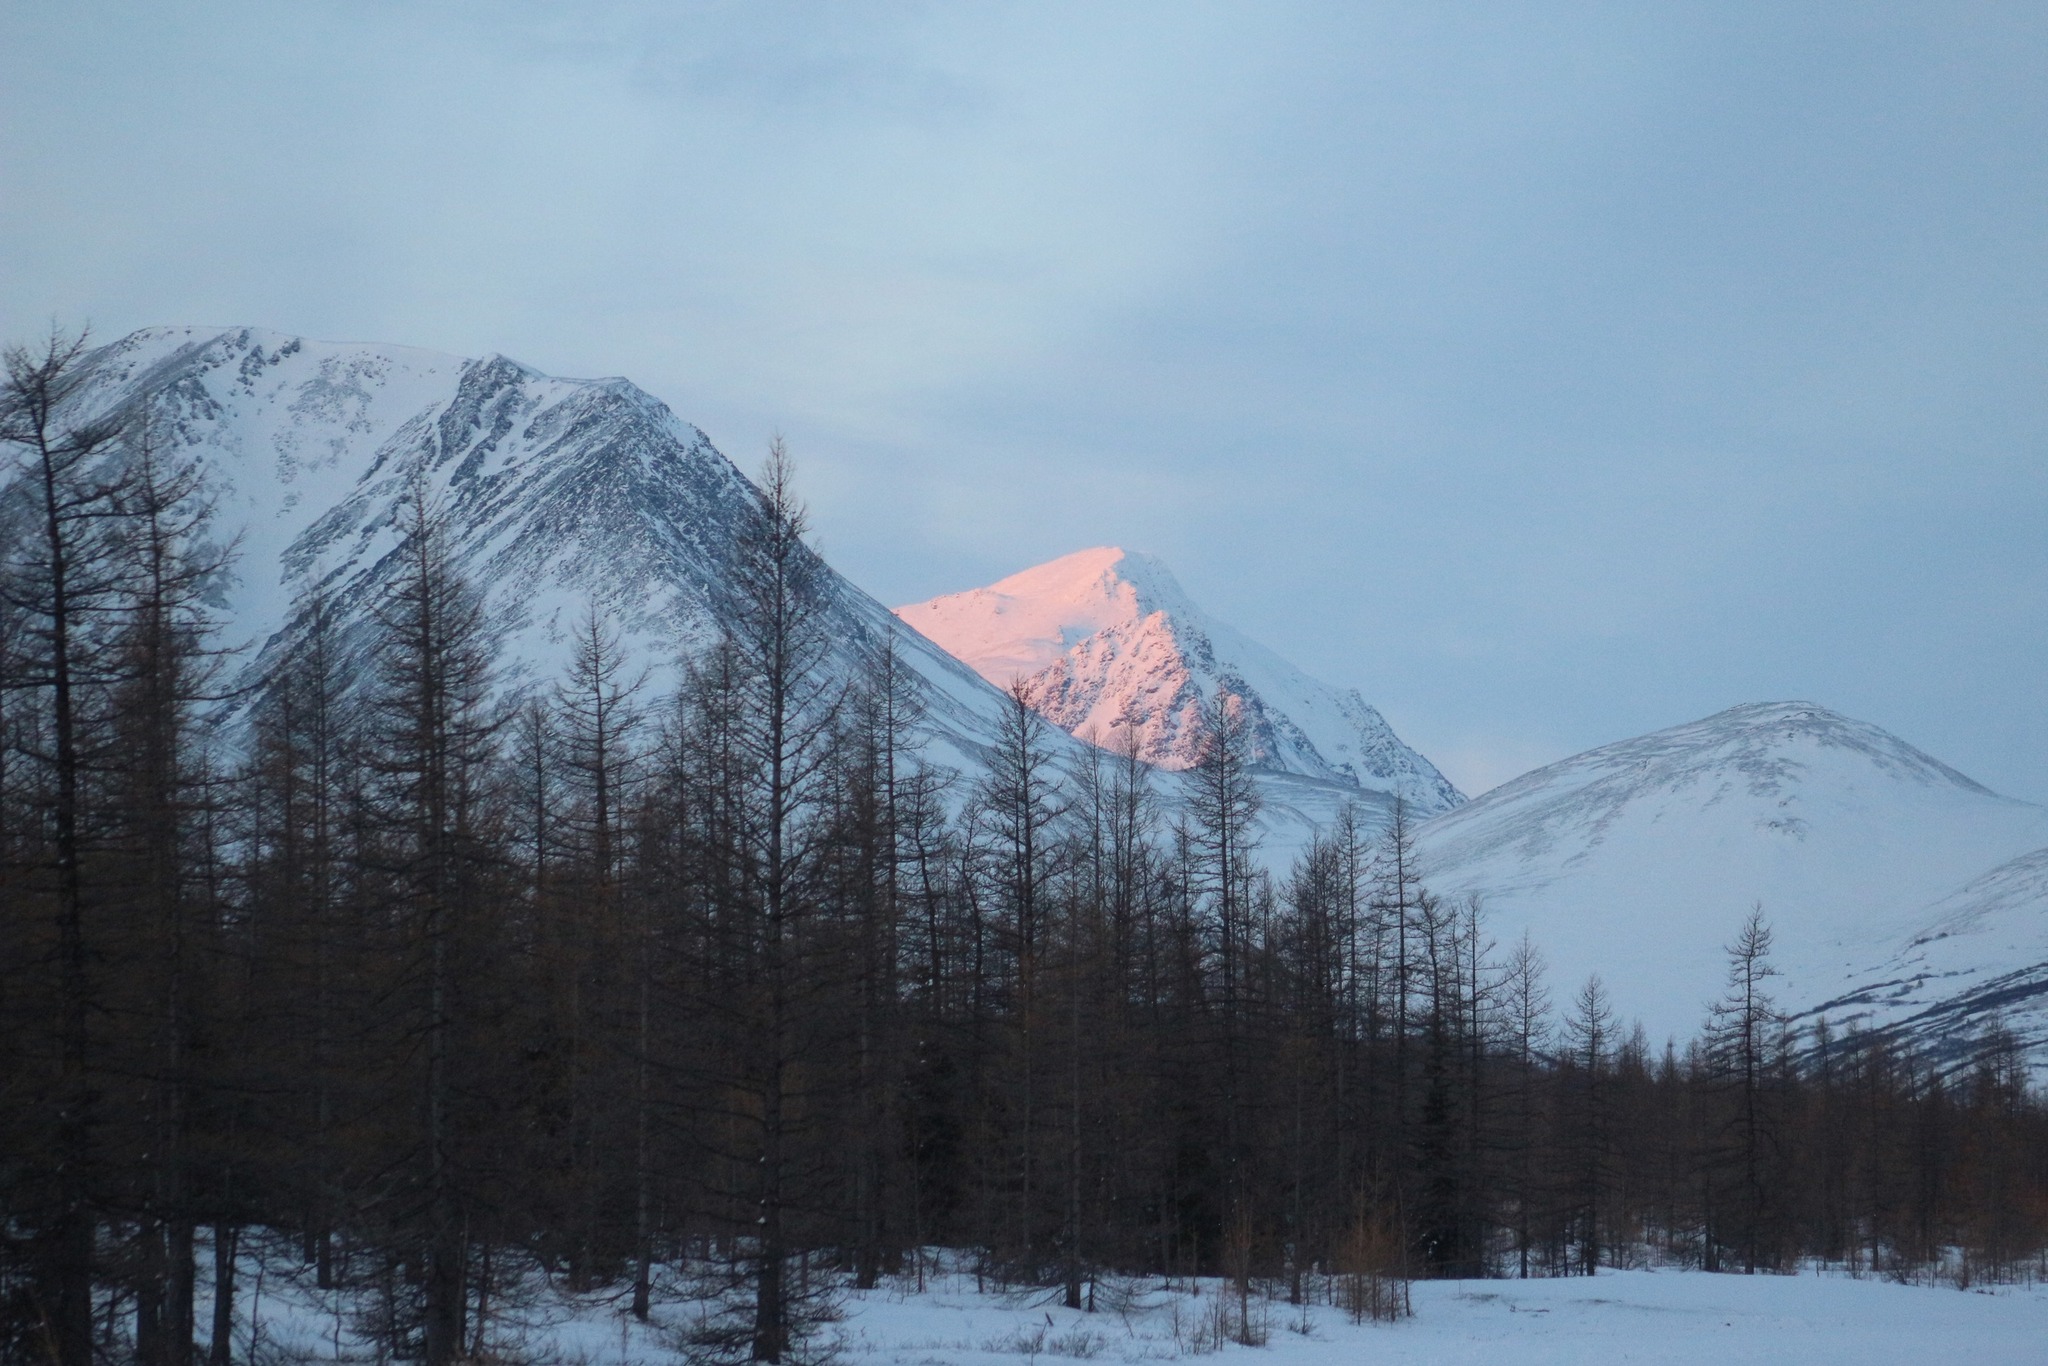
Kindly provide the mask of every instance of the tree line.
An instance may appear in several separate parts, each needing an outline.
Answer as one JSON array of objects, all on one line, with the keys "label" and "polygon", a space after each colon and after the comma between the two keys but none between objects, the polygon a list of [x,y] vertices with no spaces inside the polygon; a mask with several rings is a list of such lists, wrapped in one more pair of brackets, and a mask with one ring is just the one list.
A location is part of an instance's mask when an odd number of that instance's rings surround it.
[{"label": "tree line", "polygon": [[2008,1274],[2048,1245],[2048,1119],[2012,1040],[1993,1036],[1970,1067],[1944,1068],[1889,1041],[1791,1027],[1770,999],[1769,925],[1753,913],[1730,944],[1728,990],[1691,1043],[1658,1047],[1617,1019],[1597,978],[1553,1001],[1535,945],[1493,943],[1481,906],[1429,891],[1406,807],[1343,814],[1282,871],[1261,851],[1256,756],[1227,695],[1206,709],[1203,757],[1186,775],[1153,772],[1128,744],[1076,750],[1012,690],[984,766],[953,773],[924,754],[924,698],[888,643],[839,640],[782,451],[772,451],[719,614],[725,633],[657,691],[595,607],[577,623],[565,673],[547,689],[506,688],[479,590],[459,572],[431,497],[410,498],[386,588],[364,612],[309,592],[257,688],[229,690],[211,592],[233,559],[212,533],[203,481],[135,420],[73,421],[82,339],[7,354],[0,432],[14,460],[0,527],[0,1356],[58,1362],[230,1363],[243,1241],[283,1238],[319,1286],[351,1288],[385,1355],[441,1363],[484,1357],[502,1300],[535,1267],[578,1291],[612,1287],[644,1319],[680,1264],[712,1304],[682,1346],[701,1359],[798,1360],[835,1284],[916,1272],[924,1247],[971,1248],[985,1274],[1089,1308],[1104,1273],[1224,1274],[1297,1299],[1370,1277],[1578,1274],[1653,1258],[1715,1270],[1778,1271],[1809,1257],[1900,1275],[1957,1257],[1976,1276]]}]

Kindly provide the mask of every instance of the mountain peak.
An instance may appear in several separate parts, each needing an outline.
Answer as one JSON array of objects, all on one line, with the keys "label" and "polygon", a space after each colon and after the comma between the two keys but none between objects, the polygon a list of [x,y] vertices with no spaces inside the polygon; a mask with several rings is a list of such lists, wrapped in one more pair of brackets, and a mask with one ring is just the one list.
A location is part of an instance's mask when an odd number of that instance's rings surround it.
[{"label": "mountain peak", "polygon": [[1093,547],[1023,570],[989,585],[897,609],[897,615],[999,687],[1037,676],[1085,639],[1110,630],[1133,628],[1155,614],[1187,610],[1186,596],[1161,561],[1116,547]]},{"label": "mountain peak", "polygon": [[1203,704],[1219,687],[1237,702],[1250,727],[1257,762],[1269,769],[1387,796],[1399,793],[1427,814],[1454,806],[1463,799],[1430,763],[1405,745],[1359,694],[1320,683],[1197,607],[1162,560],[1110,545],[1074,552],[975,589],[899,608],[898,616],[997,686],[1026,685],[1036,710],[1072,734],[1112,747],[1134,735],[1140,757],[1164,769],[1187,769],[1201,754]]},{"label": "mountain peak", "polygon": [[[328,342],[246,326],[158,326],[129,333],[86,353],[67,417],[147,412],[165,447],[191,459],[207,484],[219,537],[240,547],[217,604],[243,654],[236,696],[244,699],[305,631],[304,591],[321,586],[348,651],[368,640],[370,609],[396,572],[408,489],[420,482],[440,509],[453,565],[480,590],[501,649],[500,685],[509,691],[545,683],[567,662],[571,626],[592,604],[611,614],[627,650],[656,677],[672,677],[680,655],[723,633],[741,530],[757,515],[756,490],[702,432],[625,378],[557,378],[500,353],[468,358],[397,345]],[[924,684],[929,738],[963,767],[977,764],[998,735],[1003,701],[968,670],[828,567],[823,590],[837,648],[830,666],[851,678],[872,643],[894,637],[902,664]]]}]

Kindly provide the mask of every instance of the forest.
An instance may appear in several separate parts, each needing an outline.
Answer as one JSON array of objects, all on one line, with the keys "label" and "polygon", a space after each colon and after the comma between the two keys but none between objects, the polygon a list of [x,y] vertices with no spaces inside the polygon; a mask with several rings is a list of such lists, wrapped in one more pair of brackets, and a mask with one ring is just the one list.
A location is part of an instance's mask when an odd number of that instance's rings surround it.
[{"label": "forest", "polygon": [[1611,1010],[1600,982],[1548,983],[1539,944],[1495,942],[1483,906],[1431,892],[1402,805],[1346,815],[1283,867],[1261,845],[1257,759],[1227,696],[1208,706],[1201,763],[1169,775],[1112,746],[1078,753],[1013,691],[985,770],[952,772],[924,755],[921,698],[886,642],[835,639],[786,457],[771,452],[714,642],[651,682],[598,605],[576,623],[565,670],[543,686],[511,686],[477,587],[453,569],[431,499],[414,498],[382,597],[359,606],[306,597],[258,685],[243,685],[208,586],[236,565],[212,532],[203,481],[139,420],[73,423],[65,404],[82,343],[64,338],[8,353],[0,422],[0,1032],[0,1358],[230,1366],[238,1247],[259,1236],[286,1247],[322,1286],[353,1286],[388,1359],[478,1360],[491,1317],[534,1269],[575,1289],[609,1286],[645,1318],[670,1266],[688,1265],[724,1304],[678,1352],[702,1360],[799,1361],[838,1284],[870,1286],[943,1247],[1085,1310],[1109,1273],[1227,1276],[1276,1296],[1348,1295],[1360,1314],[1398,1314],[1411,1277],[1559,1276],[1648,1263],[1757,1274],[1819,1261],[1887,1275],[2013,1276],[2048,1246],[2048,1118],[2017,1044],[1995,1034],[1961,1065],[1784,1015],[1773,1001],[1768,920],[1729,906],[1727,989],[1689,1042],[1654,1042]]}]

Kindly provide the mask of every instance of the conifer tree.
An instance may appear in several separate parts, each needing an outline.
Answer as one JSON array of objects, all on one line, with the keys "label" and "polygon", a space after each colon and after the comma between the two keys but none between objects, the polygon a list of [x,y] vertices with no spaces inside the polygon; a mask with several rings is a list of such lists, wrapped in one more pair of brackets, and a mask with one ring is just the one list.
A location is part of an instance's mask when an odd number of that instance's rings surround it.
[{"label": "conifer tree", "polygon": [[1039,1201],[1045,1197],[1040,1148],[1042,1004],[1039,981],[1064,854],[1059,826],[1066,814],[1050,746],[1048,724],[1034,708],[1028,688],[1018,681],[1008,691],[988,772],[976,794],[979,857],[976,880],[984,888],[979,902],[1001,965],[998,998],[1006,1024],[1005,1086],[999,1100],[1008,1118],[995,1121],[1006,1132],[1001,1146],[1009,1150],[999,1185],[1015,1184],[1013,1232],[1004,1239],[1016,1266],[1035,1276],[1042,1251]]},{"label": "conifer tree", "polygon": [[752,928],[747,939],[752,977],[744,1085],[758,1109],[751,1358],[780,1363],[791,1349],[803,1307],[787,1280],[794,1216],[815,1177],[802,1145],[813,1136],[802,1089],[817,1080],[804,1066],[809,1027],[807,968],[816,949],[822,822],[818,821],[843,691],[828,672],[821,563],[805,541],[806,516],[794,493],[792,465],[778,439],[762,472],[758,505],[739,546],[730,640],[740,682],[736,735],[746,787],[741,800],[745,882],[739,889]]},{"label": "conifer tree", "polygon": [[449,561],[444,521],[422,487],[410,495],[394,579],[377,611],[378,643],[371,719],[388,898],[399,932],[393,989],[409,1007],[398,1015],[403,1047],[421,1060],[395,1077],[417,1121],[402,1161],[412,1175],[397,1215],[421,1267],[420,1353],[429,1366],[458,1360],[466,1348],[469,1228],[485,1214],[471,1104],[480,1087],[470,1072],[490,1055],[467,1046],[490,1009],[486,910],[492,851],[492,772],[501,717],[493,704],[493,652],[478,595]]},{"label": "conifer tree", "polygon": [[1262,802],[1253,772],[1253,739],[1241,700],[1219,686],[1202,711],[1203,738],[1196,765],[1189,771],[1185,796],[1193,877],[1205,910],[1204,945],[1216,977],[1221,1128],[1218,1164],[1221,1174],[1221,1208],[1226,1227],[1248,1217],[1243,1207],[1248,1088],[1247,1032],[1254,948],[1256,818]]},{"label": "conifer tree", "polygon": [[15,622],[5,691],[35,707],[36,721],[14,729],[20,755],[35,771],[30,802],[47,835],[36,838],[31,867],[9,908],[42,923],[14,925],[26,961],[48,963],[48,975],[32,982],[17,1041],[29,1058],[30,1146],[10,1167],[20,1174],[8,1202],[25,1233],[29,1260],[26,1348],[65,1366],[90,1366],[94,1284],[98,1272],[98,1206],[104,1202],[99,1041],[95,1038],[96,988],[91,965],[108,946],[92,905],[85,857],[102,829],[93,774],[105,771],[106,693],[115,669],[109,636],[128,583],[114,528],[129,481],[120,450],[125,425],[119,416],[81,420],[70,404],[83,377],[87,338],[53,332],[42,346],[7,348],[0,390],[0,444],[11,457],[0,593]]},{"label": "conifer tree", "polygon": [[194,711],[208,696],[216,659],[208,642],[215,626],[204,601],[226,565],[226,552],[207,544],[210,509],[201,498],[197,470],[160,452],[146,423],[138,425],[126,453],[111,526],[127,586],[111,637],[113,755],[103,779],[109,813],[107,867],[117,944],[108,946],[131,990],[117,998],[133,1028],[119,1070],[142,1083],[134,1096],[150,1162],[148,1184],[131,1196],[138,1213],[138,1355],[144,1362],[186,1366],[195,1343],[196,1231],[202,1201],[200,1044],[222,1022],[207,1020],[208,1007],[226,994],[210,973],[218,911],[199,872],[201,815],[211,796]]},{"label": "conifer tree", "polygon": [[1563,1144],[1562,1191],[1578,1273],[1592,1276],[1602,1264],[1612,1157],[1611,1069],[1614,1046],[1614,1016],[1605,986],[1596,974],[1582,986],[1564,1023],[1566,1047],[1562,1077],[1567,1089],[1563,1101],[1567,1126]]},{"label": "conifer tree", "polygon": [[1778,1136],[1773,1074],[1774,1048],[1783,1024],[1766,984],[1776,973],[1769,959],[1773,935],[1757,905],[1728,947],[1727,991],[1711,1010],[1706,1036],[1715,1089],[1723,1095],[1727,1112],[1719,1166],[1729,1169],[1734,1188],[1725,1235],[1747,1275],[1775,1263],[1770,1228],[1773,1152]]}]

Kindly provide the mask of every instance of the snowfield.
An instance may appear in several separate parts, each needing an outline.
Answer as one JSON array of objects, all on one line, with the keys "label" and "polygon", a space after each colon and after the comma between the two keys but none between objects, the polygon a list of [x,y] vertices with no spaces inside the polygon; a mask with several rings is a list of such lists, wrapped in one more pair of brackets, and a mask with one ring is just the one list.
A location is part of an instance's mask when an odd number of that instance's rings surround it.
[{"label": "snowfield", "polygon": [[[1716,1366],[1744,1363],[1860,1366],[2048,1362],[2048,1287],[1932,1288],[1828,1274],[1750,1277],[1666,1270],[1606,1271],[1593,1278],[1416,1283],[1413,1318],[1391,1324],[1353,1324],[1335,1307],[1298,1308],[1254,1297],[1252,1314],[1267,1326],[1265,1346],[1213,1345],[1203,1334],[1222,1284],[1142,1280],[1102,1286],[1095,1314],[1059,1308],[1057,1291],[978,1292],[972,1275],[932,1276],[921,1294],[910,1281],[842,1296],[841,1316],[810,1345],[843,1362],[893,1366],[1012,1366],[1021,1361],[1156,1362],[1211,1356],[1284,1366],[1334,1366],[1365,1361],[1440,1366],[1624,1362]],[[545,1287],[493,1326],[492,1360],[635,1366],[681,1360],[675,1343],[693,1318],[689,1307],[657,1298],[654,1324],[640,1325],[624,1311],[624,1293],[576,1298]],[[281,1281],[272,1270],[260,1301],[256,1358],[268,1361],[368,1360],[336,1314],[334,1299]],[[246,1350],[253,1265],[245,1275],[238,1352]]]},{"label": "snowfield", "polygon": [[1960,1038],[1999,1016],[2030,1045],[2048,1039],[2036,982],[2043,960],[2044,863],[2027,857],[2048,846],[2048,808],[1999,796],[1887,732],[1806,701],[1740,705],[1699,721],[1592,750],[1525,775],[1423,825],[1416,844],[1428,886],[1443,895],[1479,897],[1502,944],[1529,933],[1548,959],[1554,996],[1563,1001],[1592,972],[1602,976],[1622,1020],[1641,1019],[1653,1048],[1694,1036],[1725,984],[1726,946],[1752,906],[1760,905],[1774,931],[1772,992],[1794,1014],[1823,1007],[1833,1027],[1907,1025],[1918,1012]]}]

